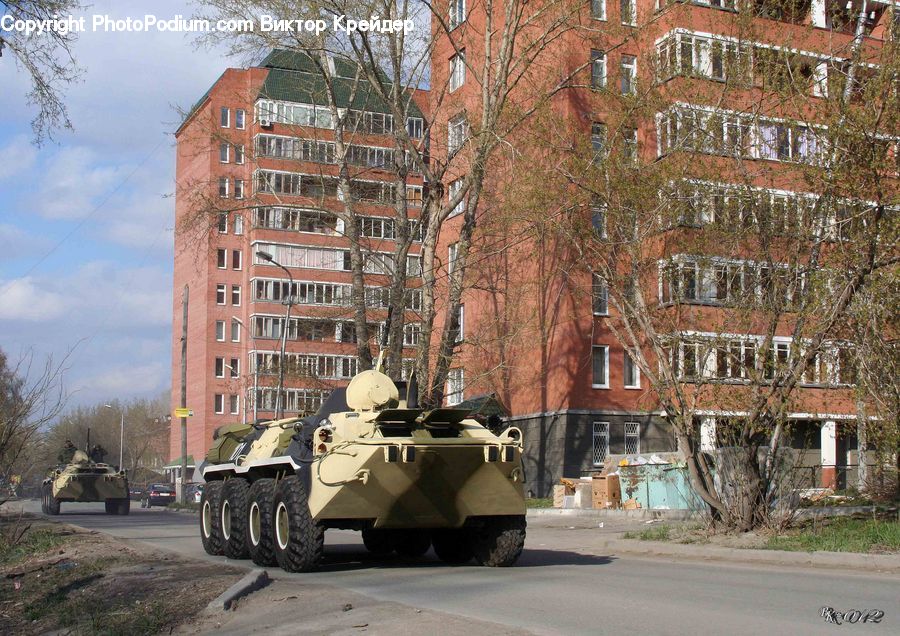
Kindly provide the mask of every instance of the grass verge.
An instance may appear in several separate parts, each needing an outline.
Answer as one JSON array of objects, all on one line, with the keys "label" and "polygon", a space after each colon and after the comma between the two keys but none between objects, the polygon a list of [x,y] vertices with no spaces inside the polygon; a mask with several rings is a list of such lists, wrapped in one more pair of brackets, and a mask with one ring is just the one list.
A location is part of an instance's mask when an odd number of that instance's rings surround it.
[{"label": "grass verge", "polygon": [[553,508],[553,500],[551,496],[547,498],[526,498],[526,508]]},{"label": "grass verge", "polygon": [[623,534],[623,538],[628,539],[636,539],[650,541],[666,541],[670,540],[670,535],[672,531],[671,527],[667,525],[660,525],[651,527],[638,532],[627,532]]},{"label": "grass verge", "polygon": [[806,551],[855,552],[862,553],[893,553],[900,552],[900,522],[871,519],[833,518],[813,524],[808,524],[798,529],[779,536],[770,537],[765,547],[775,550]]}]

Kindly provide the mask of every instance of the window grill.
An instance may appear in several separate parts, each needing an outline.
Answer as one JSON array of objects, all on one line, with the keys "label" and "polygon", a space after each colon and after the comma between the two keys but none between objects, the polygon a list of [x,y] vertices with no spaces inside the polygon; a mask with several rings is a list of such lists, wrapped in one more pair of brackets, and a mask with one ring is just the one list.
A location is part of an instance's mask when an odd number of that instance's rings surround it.
[{"label": "window grill", "polygon": [[593,465],[600,465],[604,463],[609,451],[609,422],[593,422]]},{"label": "window grill", "polygon": [[626,454],[636,454],[640,453],[640,436],[639,423],[631,422],[625,422],[625,450]]}]

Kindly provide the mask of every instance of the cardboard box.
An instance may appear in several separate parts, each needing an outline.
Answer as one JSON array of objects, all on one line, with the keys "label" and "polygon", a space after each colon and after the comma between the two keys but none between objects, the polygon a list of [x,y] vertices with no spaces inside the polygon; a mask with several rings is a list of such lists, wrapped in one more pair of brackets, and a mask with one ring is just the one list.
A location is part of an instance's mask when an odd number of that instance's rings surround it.
[{"label": "cardboard box", "polygon": [[641,508],[640,504],[637,500],[632,498],[628,500],[623,503],[623,508],[626,510],[636,510]]},{"label": "cardboard box", "polygon": [[563,500],[566,494],[566,488],[563,484],[553,485],[553,508],[563,508]]},{"label": "cardboard box", "polygon": [[621,494],[618,475],[600,475],[593,477],[591,481],[592,497],[592,508],[619,508],[621,504]]},{"label": "cardboard box", "polygon": [[575,496],[574,507],[581,509],[588,509],[592,507],[592,485],[588,482],[583,483],[577,483],[575,490]]}]

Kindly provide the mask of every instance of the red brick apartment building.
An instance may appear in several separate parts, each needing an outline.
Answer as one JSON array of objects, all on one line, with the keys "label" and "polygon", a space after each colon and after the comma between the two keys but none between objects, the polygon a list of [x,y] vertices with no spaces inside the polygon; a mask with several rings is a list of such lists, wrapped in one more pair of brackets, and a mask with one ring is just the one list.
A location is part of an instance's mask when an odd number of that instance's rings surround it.
[{"label": "red brick apartment building", "polygon": [[[289,372],[285,381],[285,416],[315,411],[331,388],[350,379],[357,371],[350,296],[349,252],[341,221],[332,213],[342,205],[337,196],[334,134],[328,102],[309,58],[277,50],[255,68],[227,69],[199,101],[177,131],[175,266],[174,270],[172,386],[173,408],[180,405],[182,289],[189,287],[187,338],[187,406],[194,412],[188,422],[187,453],[198,461],[205,455],[215,428],[225,423],[274,417],[278,362],[285,309],[281,299],[293,296],[286,351]],[[391,132],[395,126],[409,126],[411,134],[422,135],[424,115],[414,104],[407,122],[397,122],[363,90],[349,92],[353,69],[333,59],[338,106],[355,112],[349,158],[356,214],[366,217],[360,229],[366,250],[389,259],[394,237],[391,173],[393,154]],[[387,277],[366,269],[367,301],[374,322],[383,318]],[[413,218],[422,192],[422,178],[410,175],[406,193]],[[180,458],[180,421],[173,420],[170,457]],[[413,346],[418,337],[414,315],[409,313],[404,342]],[[285,270],[257,256],[264,251],[291,272],[292,290]],[[418,262],[416,242],[409,256],[412,266]],[[413,97],[425,109],[424,92]],[[409,305],[415,307],[416,296],[412,289]]]},{"label": "red brick apartment building", "polygon": [[[301,88],[309,71],[301,57],[273,54],[257,68],[227,70],[195,107],[178,132],[175,275],[173,313],[173,398],[178,404],[180,369],[181,289],[190,286],[188,337],[188,406],[195,411],[188,425],[188,453],[196,457],[205,451],[215,426],[235,419],[273,416],[272,356],[276,353],[287,279],[282,270],[256,258],[255,252],[265,249],[292,270],[300,303],[293,308],[288,352],[319,381],[289,382],[286,414],[316,408],[328,386],[349,380],[356,368],[353,344],[343,341],[350,313],[344,301],[350,279],[340,259],[346,244],[328,211],[338,204],[326,184],[303,191],[305,180],[334,174],[325,150],[286,152],[287,144],[328,144],[330,123],[318,99]],[[557,280],[548,286],[535,285],[533,277],[550,251],[528,239],[508,248],[501,260],[484,259],[478,283],[464,291],[461,327],[462,344],[451,369],[446,394],[449,405],[493,392],[525,433],[528,488],[543,496],[559,476],[591,472],[617,455],[675,450],[674,438],[642,379],[608,328],[610,308],[601,285],[587,279],[574,282],[580,293]],[[578,28],[553,43],[557,65],[548,76],[584,67],[582,85],[561,93],[554,106],[572,138],[588,139],[602,132],[608,99],[656,79],[656,68],[671,69],[665,81],[680,95],[696,93],[700,107],[705,85],[714,85],[722,68],[713,51],[726,51],[734,25],[734,0],[585,0]],[[821,481],[832,484],[838,467],[856,464],[855,409],[838,357],[818,362],[801,387],[797,411],[790,413],[811,464],[822,466]],[[792,2],[790,16],[775,11],[752,18],[765,47],[776,48],[785,42],[827,58],[829,50],[849,44],[853,30],[839,26],[833,0]],[[455,85],[433,110],[431,153],[438,161],[463,135],[465,113],[477,111],[479,87],[465,78],[447,35],[439,35],[432,58],[432,100],[437,100],[435,86]],[[498,295],[487,290],[533,290],[535,300],[526,304],[530,318],[553,327],[537,335],[527,332],[501,352],[487,345],[473,346],[479,334],[519,330],[527,321],[498,311]],[[680,111],[695,105],[681,99],[635,125],[632,139],[643,162],[664,155]],[[467,0],[453,0],[450,13],[451,36],[471,64],[478,63],[484,9]],[[727,321],[727,304],[699,289],[673,297],[659,274],[659,304],[695,305],[698,337]],[[186,230],[198,206],[198,193],[232,211],[221,215],[213,232]],[[740,414],[712,404],[697,414],[702,448],[712,450],[717,444],[717,420]],[[391,145],[383,133],[398,125],[373,108],[362,118],[371,129],[358,143],[372,149]],[[884,2],[873,2],[868,44],[886,38],[892,14]],[[370,241],[390,241],[390,207],[371,204]],[[761,179],[757,187],[774,205],[797,196],[789,181]],[[439,254],[445,266],[451,263],[462,220],[452,215],[445,227]],[[704,278],[686,252],[674,258],[680,273],[695,266],[694,281]],[[375,158],[363,168],[369,181],[385,180]],[[287,215],[277,204],[309,204],[308,214]],[[371,274],[373,317],[378,313],[378,276]],[[178,424],[174,424],[171,456],[180,456]],[[749,160],[777,167],[779,157],[751,156]],[[790,347],[790,338],[780,332],[777,347]],[[736,346],[746,347],[753,334],[735,338]],[[740,392],[739,369],[727,377]],[[479,222],[489,226],[489,208]],[[435,334],[442,329],[439,311]],[[684,362],[691,352],[678,351]]]},{"label": "red brick apartment building", "polygon": [[[559,477],[585,474],[607,463],[611,456],[676,450],[674,438],[647,386],[607,326],[611,310],[601,281],[539,280],[548,245],[530,239],[504,249],[502,255],[476,254],[482,265],[469,272],[461,310],[464,342],[450,372],[447,390],[451,403],[492,392],[512,413],[511,421],[525,430],[527,486],[537,495],[546,495]],[[724,72],[722,59],[735,45],[735,0],[585,0],[576,28],[556,41],[541,72],[559,78],[582,66],[580,86],[561,92],[552,107],[570,138],[595,139],[606,134],[614,100],[658,80],[673,97],[670,105],[636,123],[626,144],[632,144],[644,163],[667,154],[671,138],[684,127],[684,113],[718,104],[711,93]],[[817,359],[797,391],[791,441],[812,468],[808,485],[833,485],[837,476],[854,478],[849,467],[857,463],[856,416],[848,371],[838,350],[831,357]],[[808,52],[817,86],[824,90],[829,52],[849,47],[860,4],[822,0],[783,3],[755,0],[759,8],[751,25],[761,40],[742,44],[741,53],[788,46]],[[441,34],[432,61],[432,95],[440,85],[458,84],[435,115],[432,131],[448,131],[447,143],[432,137],[435,155],[452,142],[456,122],[478,104],[480,86],[453,76],[460,49],[474,69],[481,63],[485,9],[476,3],[454,0],[451,10],[453,29],[448,36]],[[658,295],[661,308],[691,305],[691,328],[698,338],[720,336],[729,316],[724,294],[702,291],[703,273],[689,252],[671,258],[679,276],[690,276],[695,285],[676,294],[671,279],[662,271],[647,282],[646,298]],[[764,167],[753,187],[774,207],[801,197],[788,176],[791,158],[757,152],[744,158]],[[712,451],[720,442],[723,419],[741,416],[734,407],[707,403],[696,415],[701,448]],[[865,46],[876,47],[889,35],[891,22],[900,12],[883,2],[870,2]],[[721,374],[720,383],[741,392],[741,370],[711,358],[707,372]],[[462,220],[450,218],[443,237],[442,253],[451,263]],[[752,110],[759,96],[749,93],[726,108],[735,119]],[[776,333],[774,356],[783,355],[792,345],[788,323]],[[503,306],[510,294],[524,291],[531,295],[524,312]],[[728,345],[755,352],[753,333],[741,333]],[[722,159],[720,186],[727,193],[730,160]],[[696,353],[681,350],[681,373]],[[751,254],[727,267],[748,268]],[[514,330],[524,331],[519,339],[500,340]],[[490,225],[490,211],[483,212],[479,225]],[[522,326],[530,319],[536,325],[530,332]],[[790,147],[794,153],[802,149],[802,141]]]}]

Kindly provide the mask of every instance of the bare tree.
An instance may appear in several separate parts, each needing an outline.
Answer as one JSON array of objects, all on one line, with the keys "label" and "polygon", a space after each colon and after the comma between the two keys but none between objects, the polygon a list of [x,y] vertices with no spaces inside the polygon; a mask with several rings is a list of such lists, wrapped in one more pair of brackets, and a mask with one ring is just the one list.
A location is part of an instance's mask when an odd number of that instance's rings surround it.
[{"label": "bare tree", "polygon": [[66,359],[57,364],[49,357],[42,363],[36,363],[34,353],[29,351],[22,356],[12,365],[4,351],[0,350],[0,476],[8,483],[14,474],[18,474],[25,468],[19,460],[37,443],[41,430],[57,417],[64,406],[65,396],[62,385],[62,377],[65,370]]},{"label": "bare tree", "polygon": [[[39,144],[46,138],[51,138],[58,129],[73,129],[63,97],[64,89],[79,79],[81,72],[73,53],[73,46],[78,36],[64,26],[54,26],[39,33],[26,33],[16,30],[5,31],[0,37],[0,57],[9,54],[19,68],[24,69],[30,79],[31,89],[27,96],[28,102],[38,110],[31,124],[35,139]],[[22,21],[40,22],[46,26],[83,8],[79,0],[0,0],[0,13],[10,16],[15,22]]]},{"label": "bare tree", "polygon": [[[852,413],[853,335],[846,327],[852,304],[878,274],[897,267],[897,136],[900,132],[897,41],[886,40],[875,46],[858,35],[847,48],[811,60],[797,49],[759,46],[764,37],[746,6],[733,17],[729,39],[697,38],[672,34],[642,48],[640,35],[609,35],[606,51],[631,46],[638,68],[651,69],[647,77],[619,84],[594,76],[590,84],[604,99],[605,112],[572,144],[572,121],[547,108],[535,121],[534,147],[518,146],[522,156],[514,165],[518,188],[505,193],[512,223],[537,225],[539,218],[550,219],[566,247],[557,251],[557,287],[587,299],[598,280],[609,294],[610,314],[600,327],[624,348],[650,386],[644,397],[648,410],[661,411],[671,425],[698,494],[727,528],[748,529],[770,521],[773,502],[783,494],[791,413],[823,413],[842,404]],[[736,414],[717,431],[732,452],[717,463],[701,449],[698,414],[710,410]],[[830,404],[813,399],[805,386],[829,387]],[[716,77],[718,83],[687,82],[684,77]]]}]

